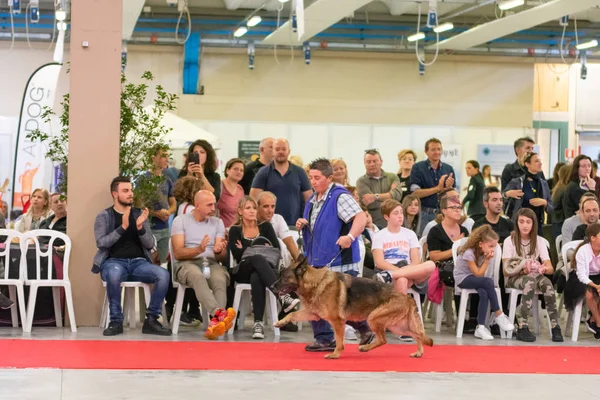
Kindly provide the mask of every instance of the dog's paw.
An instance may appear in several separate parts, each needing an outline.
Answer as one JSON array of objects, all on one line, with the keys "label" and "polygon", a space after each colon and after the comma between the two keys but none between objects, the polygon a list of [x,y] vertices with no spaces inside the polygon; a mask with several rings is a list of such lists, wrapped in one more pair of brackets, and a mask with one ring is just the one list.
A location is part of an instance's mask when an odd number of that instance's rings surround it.
[{"label": "dog's paw", "polygon": [[360,345],[358,348],[359,351],[362,352],[368,352],[369,350],[369,349],[368,345]]},{"label": "dog's paw", "polygon": [[421,358],[423,354],[422,352],[416,351],[418,352],[411,353],[410,356],[412,358]]},{"label": "dog's paw", "polygon": [[327,359],[337,359],[341,356],[339,355],[341,354],[333,352],[335,353],[330,353],[325,355],[324,358]]},{"label": "dog's paw", "polygon": [[287,325],[288,321],[285,320],[287,319],[282,319],[273,324],[274,327],[277,328],[281,328]]}]

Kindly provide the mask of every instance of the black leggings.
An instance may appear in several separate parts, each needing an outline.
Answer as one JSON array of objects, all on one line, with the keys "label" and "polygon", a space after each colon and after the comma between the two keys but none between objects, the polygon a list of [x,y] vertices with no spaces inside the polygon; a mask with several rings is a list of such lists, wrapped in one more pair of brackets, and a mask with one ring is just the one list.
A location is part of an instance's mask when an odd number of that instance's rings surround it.
[{"label": "black leggings", "polygon": [[277,275],[273,269],[264,257],[260,255],[255,255],[244,260],[240,263],[238,272],[234,275],[234,280],[239,283],[250,283],[251,287],[251,294],[253,305],[254,321],[263,321],[266,299],[266,294],[265,289],[270,287],[277,281]]}]

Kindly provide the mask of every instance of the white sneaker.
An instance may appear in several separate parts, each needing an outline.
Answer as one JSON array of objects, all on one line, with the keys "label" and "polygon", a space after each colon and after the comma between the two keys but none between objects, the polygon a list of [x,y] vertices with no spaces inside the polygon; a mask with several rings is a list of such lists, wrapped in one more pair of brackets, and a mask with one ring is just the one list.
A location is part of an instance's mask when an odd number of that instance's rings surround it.
[{"label": "white sneaker", "polygon": [[345,339],[348,340],[354,341],[358,340],[358,337],[356,336],[354,328],[348,325],[346,325],[345,328]]},{"label": "white sneaker", "polygon": [[496,316],[495,320],[496,322],[499,326],[501,330],[508,331],[514,331],[515,327],[509,320],[507,316],[503,313],[499,316]]},{"label": "white sneaker", "polygon": [[492,340],[494,339],[489,330],[483,325],[478,325],[474,334],[474,336],[483,340]]}]

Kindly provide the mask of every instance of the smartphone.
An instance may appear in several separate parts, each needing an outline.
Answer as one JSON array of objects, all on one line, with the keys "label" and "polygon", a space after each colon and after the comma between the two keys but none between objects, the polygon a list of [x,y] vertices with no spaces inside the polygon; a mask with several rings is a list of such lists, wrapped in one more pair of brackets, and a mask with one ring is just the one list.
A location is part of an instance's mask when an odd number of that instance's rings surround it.
[{"label": "smartphone", "polygon": [[188,161],[188,163],[200,164],[199,158],[199,154],[195,152],[194,152],[190,154]]}]

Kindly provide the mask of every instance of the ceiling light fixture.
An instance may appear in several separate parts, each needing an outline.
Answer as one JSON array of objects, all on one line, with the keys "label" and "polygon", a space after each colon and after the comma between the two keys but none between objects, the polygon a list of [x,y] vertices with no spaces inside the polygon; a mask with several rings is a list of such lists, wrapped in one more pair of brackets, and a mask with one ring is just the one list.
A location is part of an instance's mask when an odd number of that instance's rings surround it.
[{"label": "ceiling light fixture", "polygon": [[454,27],[453,23],[449,22],[447,22],[433,28],[433,31],[436,33],[441,33],[447,31],[452,30]]},{"label": "ceiling light fixture", "polygon": [[506,1],[499,2],[498,5],[499,9],[505,11],[522,5],[526,2],[523,0],[504,0]]},{"label": "ceiling light fixture", "polygon": [[407,37],[407,41],[409,42],[413,42],[419,40],[421,40],[425,38],[425,34],[423,32],[419,32],[417,33]]},{"label": "ceiling light fixture", "polygon": [[262,18],[261,17],[256,15],[256,16],[251,17],[247,22],[247,26],[249,27],[253,27],[259,24],[262,20]]},{"label": "ceiling light fixture", "polygon": [[578,50],[582,50],[587,49],[598,46],[598,40],[594,40],[596,39],[576,45],[576,47]]},{"label": "ceiling light fixture", "polygon": [[290,0],[277,0],[281,3],[286,3]]},{"label": "ceiling light fixture", "polygon": [[238,27],[234,33],[234,36],[239,38],[240,37],[246,34],[248,30],[246,26],[240,26],[239,29]]}]

